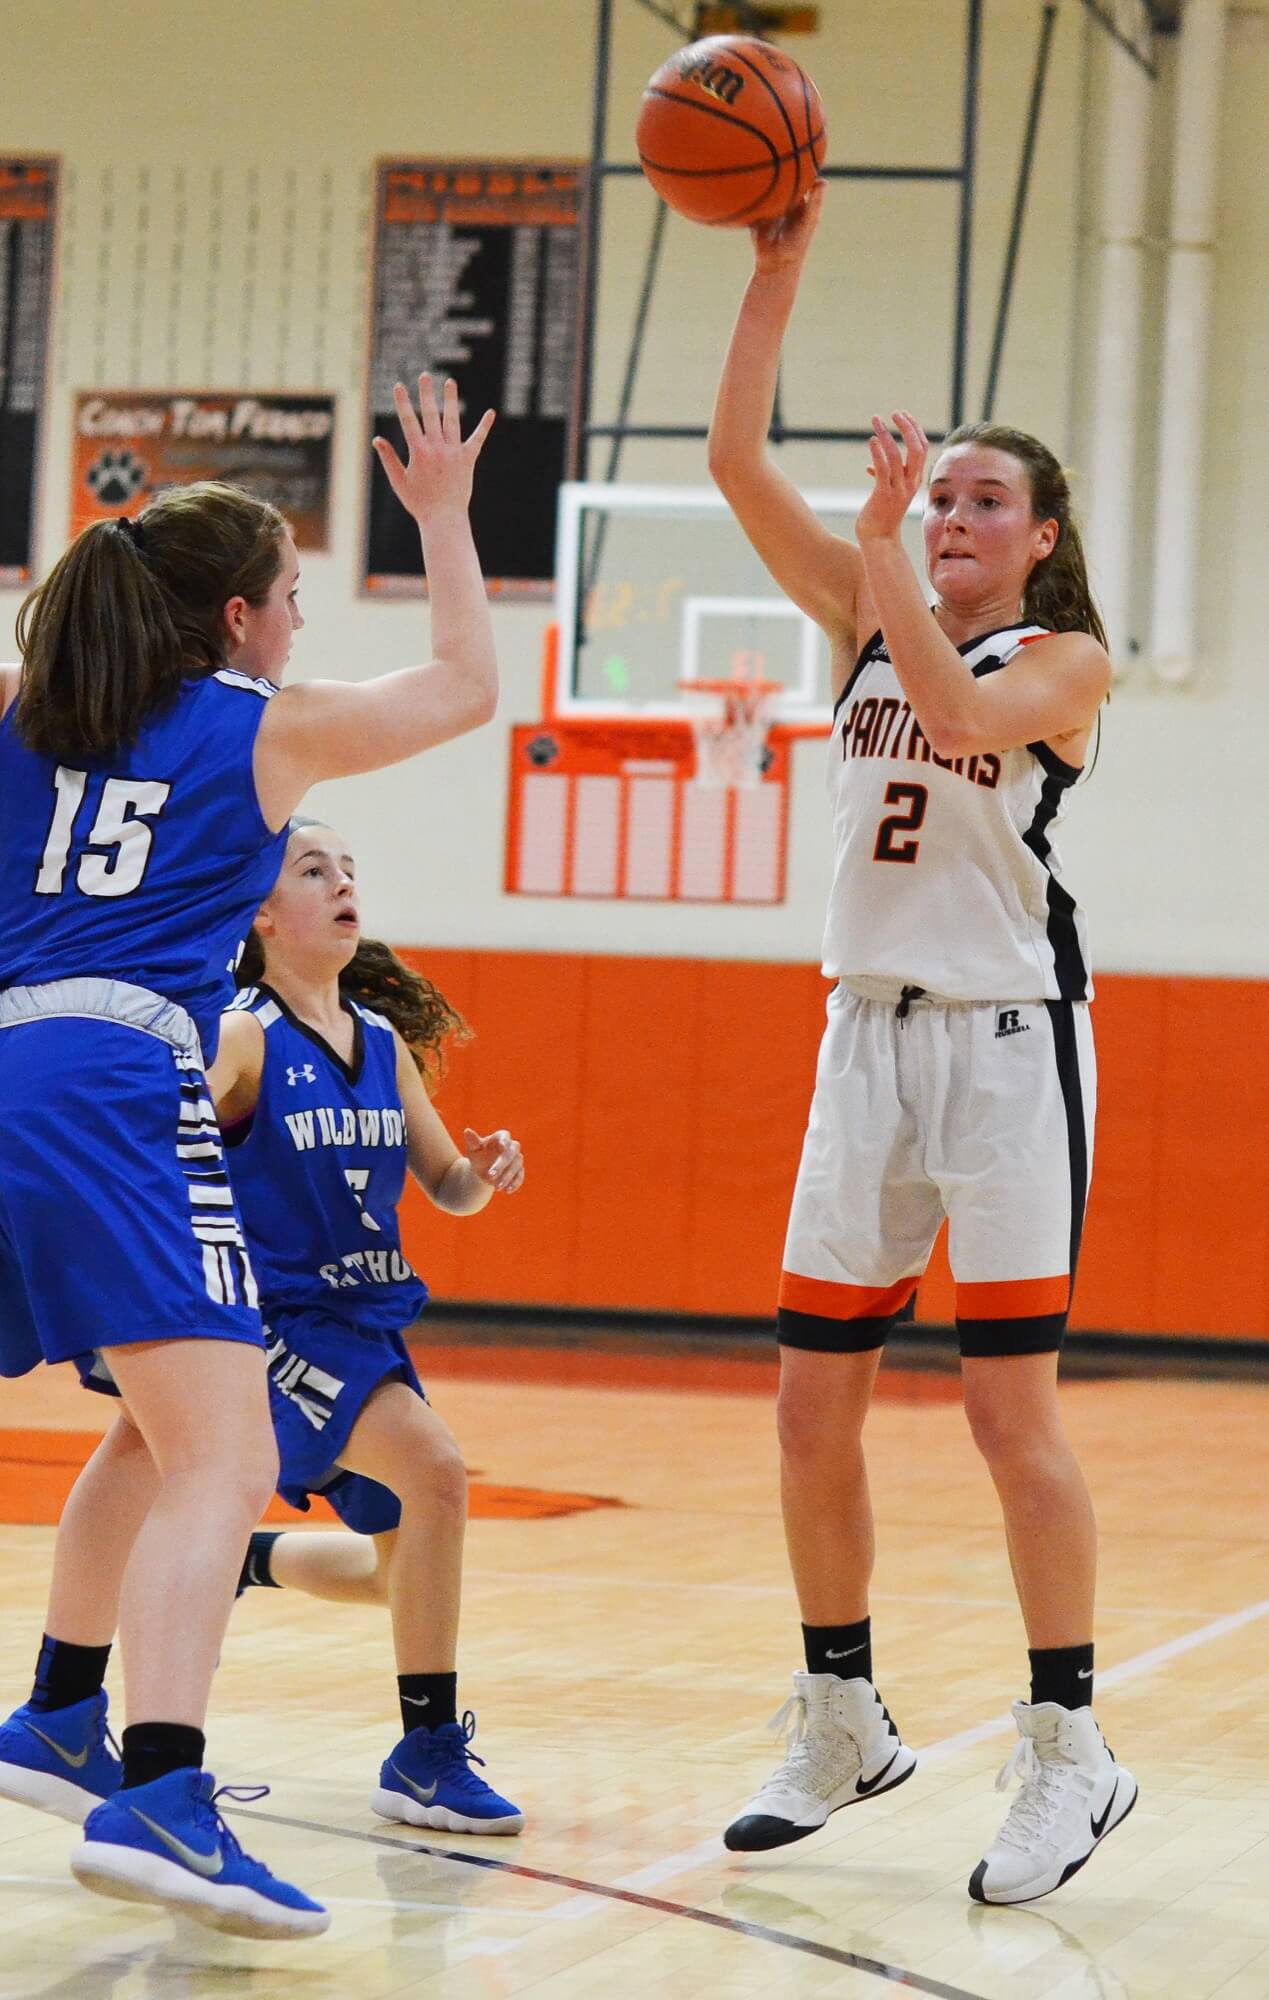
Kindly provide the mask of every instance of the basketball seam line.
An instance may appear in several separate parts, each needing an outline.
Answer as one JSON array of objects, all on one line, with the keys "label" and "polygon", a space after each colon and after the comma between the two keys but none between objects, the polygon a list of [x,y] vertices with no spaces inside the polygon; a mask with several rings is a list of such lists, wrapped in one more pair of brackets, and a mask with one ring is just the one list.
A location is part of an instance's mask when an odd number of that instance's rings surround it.
[{"label": "basketball seam line", "polygon": [[761,83],[776,106],[784,123],[791,143],[797,152],[800,148],[792,120],[782,99],[771,82],[750,58],[739,51],[732,51],[736,61],[742,64]]},{"label": "basketball seam line", "polygon": [[825,135],[822,127],[810,143],[799,143],[794,152],[778,155],[775,160],[766,162],[756,161],[736,166],[692,168],[677,167],[664,164],[640,152],[639,157],[641,165],[672,177],[723,178],[739,174],[767,172],[771,166],[790,164],[812,150],[814,145]]}]

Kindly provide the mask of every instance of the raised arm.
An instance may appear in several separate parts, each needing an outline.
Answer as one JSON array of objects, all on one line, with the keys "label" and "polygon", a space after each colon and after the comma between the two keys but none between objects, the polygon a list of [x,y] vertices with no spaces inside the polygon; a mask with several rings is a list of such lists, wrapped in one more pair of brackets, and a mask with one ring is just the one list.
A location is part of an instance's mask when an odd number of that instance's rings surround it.
[{"label": "raised arm", "polygon": [[852,544],[832,534],[773,461],[767,446],[783,339],[793,309],[804,260],[819,217],[825,188],[819,183],[792,217],[753,229],[755,263],[732,334],[715,403],[709,438],[709,470],[758,555],[782,590],[835,641],[854,649],[860,558]]},{"label": "raised arm", "polygon": [[418,414],[400,383],[394,396],[409,455],[404,466],[390,443],[377,437],[373,445],[396,496],[418,524],[429,588],[433,661],[365,682],[309,682],[290,685],[271,701],[257,738],[255,777],[262,809],[270,825],[282,826],[313,782],[383,768],[490,721],[495,710],[498,686],[492,623],[468,514],[475,463],[494,418],[488,411],[467,440],[462,440],[456,383],[445,383],[443,411],[438,409],[430,375],[420,376]]}]

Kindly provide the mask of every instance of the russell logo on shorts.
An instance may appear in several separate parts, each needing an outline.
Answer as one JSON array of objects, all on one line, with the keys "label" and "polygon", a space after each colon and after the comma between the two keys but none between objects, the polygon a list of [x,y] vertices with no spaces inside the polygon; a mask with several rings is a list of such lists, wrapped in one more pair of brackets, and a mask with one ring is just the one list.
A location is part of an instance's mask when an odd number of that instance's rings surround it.
[{"label": "russell logo on shorts", "polygon": [[996,1039],[1019,1034],[1030,1031],[1030,1024],[1021,1021],[1019,1010],[1011,1009],[998,1011],[994,1033]]}]

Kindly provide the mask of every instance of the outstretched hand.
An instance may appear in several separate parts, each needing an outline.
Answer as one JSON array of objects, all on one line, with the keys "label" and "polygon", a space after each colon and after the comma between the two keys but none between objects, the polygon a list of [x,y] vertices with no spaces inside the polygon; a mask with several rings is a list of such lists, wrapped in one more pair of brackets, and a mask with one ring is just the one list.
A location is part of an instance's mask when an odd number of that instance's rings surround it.
[{"label": "outstretched hand", "polygon": [[899,538],[906,514],[921,485],[929,449],[928,440],[916,419],[908,411],[895,411],[891,418],[903,441],[903,450],[879,417],[872,418],[869,475],[874,481],[873,488],[856,521],[855,533],[858,543]]},{"label": "outstretched hand", "polygon": [[817,181],[800,203],[783,217],[753,226],[750,232],[754,248],[755,273],[762,277],[785,271],[800,272],[819,220],[826,188],[826,182]]},{"label": "outstretched hand", "polygon": [[377,436],[371,442],[397,499],[421,525],[443,513],[468,511],[475,463],[494,422],[495,412],[487,410],[466,441],[462,438],[457,384],[451,377],[444,382],[442,407],[438,409],[432,375],[425,373],[419,376],[419,408],[417,414],[405,385],[396,383],[393,398],[408,453],[404,465],[390,441]]},{"label": "outstretched hand", "polygon": [[523,1184],[525,1169],[520,1145],[505,1128],[487,1136],[478,1135],[473,1128],[465,1128],[463,1137],[466,1155],[478,1177],[500,1192],[513,1193]]}]

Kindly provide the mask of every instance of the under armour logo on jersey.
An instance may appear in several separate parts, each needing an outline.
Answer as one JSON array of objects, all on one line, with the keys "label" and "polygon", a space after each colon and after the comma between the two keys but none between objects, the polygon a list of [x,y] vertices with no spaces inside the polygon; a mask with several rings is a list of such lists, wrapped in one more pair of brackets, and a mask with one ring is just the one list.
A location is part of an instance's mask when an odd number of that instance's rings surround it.
[{"label": "under armour logo on jersey", "polygon": [[1030,1031],[1030,1024],[1021,1022],[1019,1010],[1003,1010],[998,1013],[995,1030],[995,1039]]},{"label": "under armour logo on jersey", "polygon": [[316,1083],[316,1073],[313,1065],[307,1062],[299,1067],[288,1066],[287,1071],[288,1084],[293,1087],[302,1081],[306,1083]]}]

